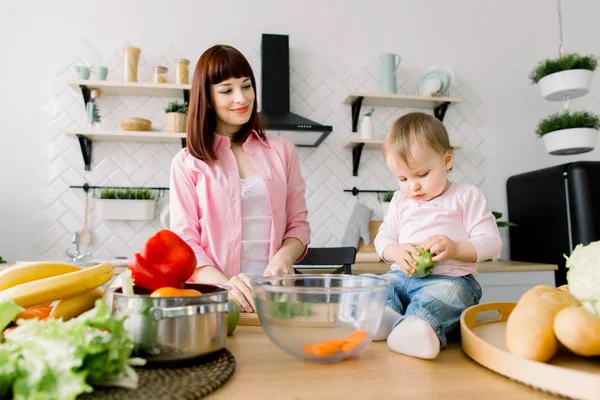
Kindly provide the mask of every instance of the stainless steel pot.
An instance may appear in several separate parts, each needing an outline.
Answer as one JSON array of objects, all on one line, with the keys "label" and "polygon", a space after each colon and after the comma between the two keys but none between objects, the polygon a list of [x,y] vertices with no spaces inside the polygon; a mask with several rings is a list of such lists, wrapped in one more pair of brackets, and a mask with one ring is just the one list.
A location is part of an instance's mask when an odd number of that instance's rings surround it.
[{"label": "stainless steel pot", "polygon": [[186,360],[215,352],[224,348],[227,335],[227,311],[231,310],[228,301],[228,288],[220,285],[198,284],[187,284],[185,288],[200,290],[202,296],[168,297],[151,297],[146,294],[124,295],[118,289],[113,292],[112,313],[117,317],[127,316],[124,322],[125,328],[132,336],[134,344],[134,355],[145,358],[149,363]]}]

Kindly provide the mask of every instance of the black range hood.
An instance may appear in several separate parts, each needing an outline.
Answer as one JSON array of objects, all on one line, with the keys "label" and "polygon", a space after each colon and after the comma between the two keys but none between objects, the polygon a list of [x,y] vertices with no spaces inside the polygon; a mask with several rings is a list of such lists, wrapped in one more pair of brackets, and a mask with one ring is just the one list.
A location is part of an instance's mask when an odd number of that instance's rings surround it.
[{"label": "black range hood", "polygon": [[280,135],[289,138],[297,147],[318,147],[332,130],[332,126],[322,125],[294,113],[290,112],[290,77],[289,54],[289,39],[288,35],[262,34],[261,56],[262,60],[261,92],[262,96],[260,118],[264,128],[271,131],[280,131]]}]

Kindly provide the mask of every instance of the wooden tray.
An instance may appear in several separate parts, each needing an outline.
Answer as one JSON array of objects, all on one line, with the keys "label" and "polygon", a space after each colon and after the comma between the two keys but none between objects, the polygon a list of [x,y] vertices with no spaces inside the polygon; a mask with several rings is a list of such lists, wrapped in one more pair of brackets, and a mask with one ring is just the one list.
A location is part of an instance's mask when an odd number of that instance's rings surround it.
[{"label": "wooden tray", "polygon": [[[517,303],[487,303],[470,307],[461,314],[461,331],[462,347],[466,354],[481,365],[509,378],[542,391],[557,395],[579,399],[600,399],[600,359],[579,357],[570,353],[565,349],[561,351],[548,363],[544,363],[523,359],[509,353],[506,349],[505,343],[506,321]],[[478,316],[483,317],[482,312],[492,313],[496,311],[495,320],[478,321]]]}]

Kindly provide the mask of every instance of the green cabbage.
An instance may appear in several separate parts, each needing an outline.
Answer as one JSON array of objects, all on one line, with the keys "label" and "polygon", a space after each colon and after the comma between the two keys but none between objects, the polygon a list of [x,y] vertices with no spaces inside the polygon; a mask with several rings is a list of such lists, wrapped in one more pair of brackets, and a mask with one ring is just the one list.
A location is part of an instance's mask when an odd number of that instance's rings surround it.
[{"label": "green cabbage", "polygon": [[567,276],[567,281],[569,286],[569,290],[582,304],[586,309],[600,317],[600,241],[596,241],[585,246],[581,244],[577,245],[573,251],[570,257],[564,256],[567,260],[566,265],[568,269]]},{"label": "green cabbage", "polygon": [[137,386],[137,373],[127,364],[133,348],[132,340],[124,328],[122,319],[116,319],[101,300],[97,300],[94,308],[68,321],[49,319],[45,321],[18,319],[16,328],[5,333],[5,342],[0,345],[0,400],[11,395],[16,400],[37,399],[52,400],[73,400],[80,394],[93,391],[92,385],[107,384],[132,388]]},{"label": "green cabbage", "polygon": [[429,251],[425,251],[424,248],[419,246],[415,248],[421,253],[418,255],[410,253],[413,258],[417,261],[417,265],[411,265],[415,270],[412,276],[418,278],[422,278],[427,276],[431,274],[436,264],[436,262],[432,260],[433,254]]}]

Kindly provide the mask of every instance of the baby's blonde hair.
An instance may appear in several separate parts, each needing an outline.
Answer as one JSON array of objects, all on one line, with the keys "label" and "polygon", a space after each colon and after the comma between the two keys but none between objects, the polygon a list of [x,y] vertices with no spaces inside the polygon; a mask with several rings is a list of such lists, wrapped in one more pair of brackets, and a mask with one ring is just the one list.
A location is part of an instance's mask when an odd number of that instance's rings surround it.
[{"label": "baby's blonde hair", "polygon": [[393,155],[400,158],[405,164],[409,165],[412,161],[412,157],[410,153],[412,144],[418,142],[427,145],[443,155],[448,151],[452,152],[448,134],[444,126],[438,119],[431,115],[419,112],[415,112],[404,115],[396,120],[384,138],[383,149],[384,159],[389,155]]}]

